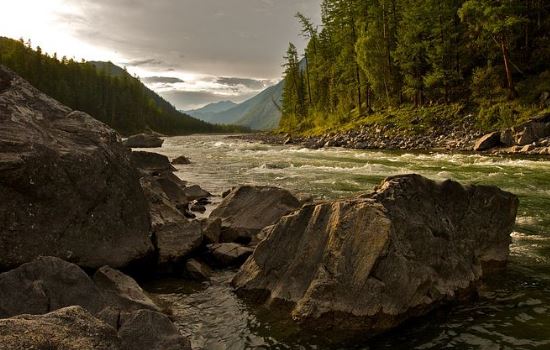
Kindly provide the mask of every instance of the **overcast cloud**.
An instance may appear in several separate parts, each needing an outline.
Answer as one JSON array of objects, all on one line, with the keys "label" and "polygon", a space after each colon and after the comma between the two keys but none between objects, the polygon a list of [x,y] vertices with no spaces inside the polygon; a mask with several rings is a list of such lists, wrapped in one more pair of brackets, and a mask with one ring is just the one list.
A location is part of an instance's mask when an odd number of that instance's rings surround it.
[{"label": "overcast cloud", "polygon": [[[141,76],[143,81],[155,88],[161,87],[163,94],[180,108],[187,109],[203,102],[231,99],[238,101],[251,96],[251,91],[261,91],[267,81],[280,79],[282,58],[290,40],[303,48],[304,40],[298,36],[299,26],[293,15],[299,10],[318,21],[320,0],[115,0],[65,0],[73,10],[58,13],[59,20],[67,24],[77,38],[95,46],[114,51],[121,57],[128,58],[123,62],[116,62]],[[232,93],[221,89],[207,90],[180,90],[190,87],[179,83],[188,80],[181,74],[192,74],[206,78],[210,82],[227,86]],[[174,98],[183,92],[191,92],[184,98]],[[164,81],[158,77],[167,77]]]}]

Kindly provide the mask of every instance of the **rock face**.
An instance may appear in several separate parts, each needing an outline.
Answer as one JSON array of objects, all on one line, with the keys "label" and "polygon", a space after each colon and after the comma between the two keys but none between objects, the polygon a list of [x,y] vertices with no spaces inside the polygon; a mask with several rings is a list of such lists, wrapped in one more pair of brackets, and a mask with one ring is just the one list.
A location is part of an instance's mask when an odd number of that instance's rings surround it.
[{"label": "rock face", "polygon": [[500,133],[496,132],[494,132],[484,136],[477,141],[476,142],[474,146],[474,151],[483,151],[496,147],[500,145]]},{"label": "rock face", "polygon": [[283,216],[300,207],[300,201],[286,190],[274,187],[254,186],[240,186],[232,190],[224,199],[220,205],[214,210],[210,216],[211,220],[221,219],[221,236],[220,238],[222,242],[233,242],[237,241],[247,243],[262,229],[277,222]]},{"label": "rock face", "polygon": [[239,294],[269,305],[281,301],[290,306],[292,317],[304,326],[319,330],[334,329],[344,332],[372,335],[391,329],[409,318],[426,314],[440,304],[457,299],[473,288],[483,275],[484,267],[505,263],[509,253],[510,236],[515,220],[518,204],[518,198],[495,187],[479,186],[464,186],[452,181],[437,183],[417,175],[387,178],[374,193],[357,198],[305,206],[300,210],[283,218],[275,225],[266,229],[267,235],[241,269],[232,282]]},{"label": "rock face", "polygon": [[121,144],[115,131],[86,114],[72,110],[38,91],[25,81],[8,70],[0,66],[0,137],[0,252],[0,271],[9,269],[30,261],[39,256],[57,256],[89,268],[98,268],[104,265],[122,267],[149,255],[153,249],[149,236],[150,227],[147,204],[138,180],[138,174],[130,162],[126,148]]},{"label": "rock face", "polygon": [[38,316],[24,315],[9,319],[0,319],[0,347],[5,350],[44,349],[54,349],[75,350],[86,349],[109,350],[117,350],[122,349],[122,341],[118,338],[116,330],[97,319],[84,309],[74,305],[48,314]]},{"label": "rock face", "polygon": [[134,135],[129,137],[128,139],[124,141],[124,146],[131,148],[159,148],[163,146],[164,140],[155,135],[149,134],[140,134]]}]

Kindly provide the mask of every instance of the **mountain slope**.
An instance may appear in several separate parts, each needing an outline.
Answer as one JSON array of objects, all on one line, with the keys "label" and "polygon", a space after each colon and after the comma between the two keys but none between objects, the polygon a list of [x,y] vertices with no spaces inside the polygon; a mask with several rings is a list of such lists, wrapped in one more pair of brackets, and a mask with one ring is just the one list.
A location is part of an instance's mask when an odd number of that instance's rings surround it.
[{"label": "mountain slope", "polygon": [[219,101],[221,102],[211,103],[199,109],[184,111],[182,112],[184,113],[204,121],[209,121],[209,117],[217,113],[225,111],[237,105],[235,102],[229,101]]},{"label": "mountain slope", "polygon": [[280,83],[269,87],[257,95],[247,100],[224,111],[212,113],[198,118],[212,123],[223,124],[230,124],[244,126],[256,130],[266,130],[276,128],[282,115],[279,108],[281,102],[284,83],[282,80]]}]

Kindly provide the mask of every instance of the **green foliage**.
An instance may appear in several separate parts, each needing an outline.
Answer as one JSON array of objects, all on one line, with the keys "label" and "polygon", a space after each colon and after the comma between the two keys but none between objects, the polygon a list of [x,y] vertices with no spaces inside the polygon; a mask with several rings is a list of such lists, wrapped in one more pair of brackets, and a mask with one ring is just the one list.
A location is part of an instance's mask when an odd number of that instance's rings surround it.
[{"label": "green foliage", "polygon": [[151,130],[170,135],[195,133],[244,131],[244,128],[229,126],[216,126],[198,120],[178,112],[172,105],[144,86],[139,80],[111,63],[95,64],[75,61],[64,57],[60,60],[55,56],[51,57],[42,53],[41,49],[33,50],[28,43],[0,37],[0,63],[10,68],[27,80],[37,88],[73,109],[84,111],[123,134],[127,135]]},{"label": "green foliage", "polygon": [[[468,105],[471,110],[480,110],[478,123],[481,127],[515,124],[531,112],[543,94],[549,93],[550,31],[550,7],[546,1],[530,0],[323,0],[321,5],[322,13],[322,29],[318,30],[306,16],[298,15],[304,35],[311,40],[305,51],[305,65],[302,73],[308,93],[288,91],[283,106],[283,116],[280,127],[289,131],[307,132],[337,128],[342,125],[351,125],[361,120],[370,120],[392,115],[389,111],[411,108],[421,110],[439,105]],[[285,102],[303,101],[300,111]],[[505,105],[522,111],[512,114]],[[490,108],[490,104],[499,104],[498,108]],[[285,79],[291,76],[286,71]]]}]

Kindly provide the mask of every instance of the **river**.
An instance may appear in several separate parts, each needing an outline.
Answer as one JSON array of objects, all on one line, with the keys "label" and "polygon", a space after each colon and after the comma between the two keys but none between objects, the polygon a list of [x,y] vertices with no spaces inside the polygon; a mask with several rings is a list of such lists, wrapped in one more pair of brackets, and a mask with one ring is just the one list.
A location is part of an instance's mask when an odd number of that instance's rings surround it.
[{"label": "river", "polygon": [[197,184],[217,195],[237,184],[275,185],[302,194],[310,194],[317,199],[341,198],[361,192],[368,192],[386,176],[399,174],[418,173],[433,179],[454,179],[464,183],[491,184],[514,193],[520,197],[520,207],[512,244],[510,264],[506,270],[486,280],[479,299],[469,304],[434,313],[423,319],[406,325],[393,333],[365,342],[344,345],[332,342],[330,337],[319,334],[303,334],[292,323],[265,310],[246,305],[233,294],[228,282],[233,275],[232,271],[218,272],[211,284],[200,284],[177,280],[164,280],[145,287],[172,307],[176,324],[184,334],[191,336],[193,346],[202,349],[366,349],[481,349],[485,350],[524,349],[550,349],[550,161],[538,159],[495,157],[466,154],[422,153],[333,149],[311,150],[293,146],[275,146],[247,142],[222,136],[189,136],[168,138],[162,149],[151,150],[173,158],[184,154],[192,160],[192,165],[178,166],[177,176],[193,184]]}]

